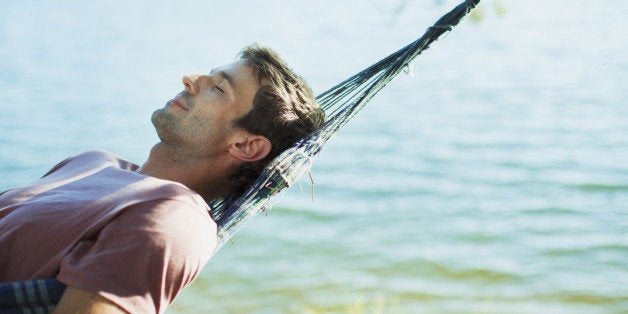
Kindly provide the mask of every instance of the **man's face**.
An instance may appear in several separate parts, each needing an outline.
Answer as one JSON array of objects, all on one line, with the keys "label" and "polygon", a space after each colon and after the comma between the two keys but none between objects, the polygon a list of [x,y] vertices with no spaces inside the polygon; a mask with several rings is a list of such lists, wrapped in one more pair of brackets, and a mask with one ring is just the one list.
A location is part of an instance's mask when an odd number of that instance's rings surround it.
[{"label": "man's face", "polygon": [[242,61],[237,61],[227,65],[213,69],[208,75],[189,75],[183,77],[184,90],[162,108],[155,111],[152,116],[152,121],[162,142],[177,147],[190,148],[203,154],[212,156],[225,152],[229,138],[238,129],[232,125],[234,121],[248,113],[252,108],[253,98],[260,86],[255,77],[253,70]]}]

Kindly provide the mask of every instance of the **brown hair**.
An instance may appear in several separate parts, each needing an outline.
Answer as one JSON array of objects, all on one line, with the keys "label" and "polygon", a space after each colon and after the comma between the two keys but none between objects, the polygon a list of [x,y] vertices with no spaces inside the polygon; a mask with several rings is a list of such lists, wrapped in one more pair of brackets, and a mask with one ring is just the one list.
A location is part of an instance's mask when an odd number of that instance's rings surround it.
[{"label": "brown hair", "polygon": [[325,115],[318,104],[312,90],[303,79],[292,71],[276,52],[268,48],[253,44],[244,48],[238,56],[255,72],[258,81],[262,86],[254,96],[252,111],[234,122],[236,126],[241,127],[254,134],[263,135],[271,141],[272,147],[268,156],[261,160],[255,162],[243,163],[231,178],[231,195],[235,196],[243,194],[259,176],[267,164],[282,152],[313,131],[324,123]]}]

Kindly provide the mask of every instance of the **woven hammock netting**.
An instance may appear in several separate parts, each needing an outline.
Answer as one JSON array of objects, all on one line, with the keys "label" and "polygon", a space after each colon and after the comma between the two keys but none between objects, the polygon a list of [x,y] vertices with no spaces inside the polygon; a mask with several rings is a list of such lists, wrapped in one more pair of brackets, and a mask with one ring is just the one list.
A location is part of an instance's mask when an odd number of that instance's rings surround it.
[{"label": "woven hammock netting", "polygon": [[328,140],[358,112],[384,87],[395,77],[407,68],[412,61],[442,35],[450,30],[478,4],[480,0],[466,0],[443,16],[418,39],[319,95],[317,100],[328,117],[326,123],[277,157],[270,163],[249,190],[234,201],[225,202],[218,201],[211,204],[213,216],[218,226],[219,248],[231,238],[243,225],[260,212],[270,209],[277,200],[280,193],[299,179],[305,172],[309,171],[314,160],[321,151]]}]

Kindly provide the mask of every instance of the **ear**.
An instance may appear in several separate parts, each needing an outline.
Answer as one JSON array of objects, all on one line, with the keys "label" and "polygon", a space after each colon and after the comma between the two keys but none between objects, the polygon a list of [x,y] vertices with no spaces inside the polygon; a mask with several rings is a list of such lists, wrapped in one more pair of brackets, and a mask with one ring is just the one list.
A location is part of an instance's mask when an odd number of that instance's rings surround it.
[{"label": "ear", "polygon": [[229,147],[229,152],[231,156],[243,162],[251,162],[260,160],[266,157],[270,152],[272,145],[269,139],[264,136],[247,133],[244,134],[235,142]]}]

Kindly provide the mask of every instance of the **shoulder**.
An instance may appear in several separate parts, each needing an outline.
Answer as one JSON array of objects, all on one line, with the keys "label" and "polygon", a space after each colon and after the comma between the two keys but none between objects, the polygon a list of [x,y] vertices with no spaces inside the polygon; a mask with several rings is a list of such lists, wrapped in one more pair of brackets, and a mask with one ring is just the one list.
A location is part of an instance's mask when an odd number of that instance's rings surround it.
[{"label": "shoulder", "polygon": [[217,225],[211,218],[205,204],[199,204],[194,197],[188,197],[180,195],[175,198],[161,198],[138,203],[125,210],[120,216],[115,219],[114,223],[120,223],[133,228],[136,232],[135,236],[144,239],[145,243],[159,250],[176,250],[172,256],[197,258],[202,263],[210,258],[217,245]]},{"label": "shoulder", "polygon": [[126,242],[132,255],[141,260],[136,266],[141,267],[134,272],[143,272],[152,278],[149,286],[167,287],[165,294],[169,294],[166,298],[172,300],[178,292],[191,283],[200,273],[204,266],[214,254],[218,246],[217,231],[216,223],[210,218],[207,212],[203,213],[201,208],[196,208],[189,203],[180,200],[166,199],[160,199],[137,204],[129,208],[112,222],[105,233],[101,232],[101,236],[107,237],[111,241],[119,241]]}]

